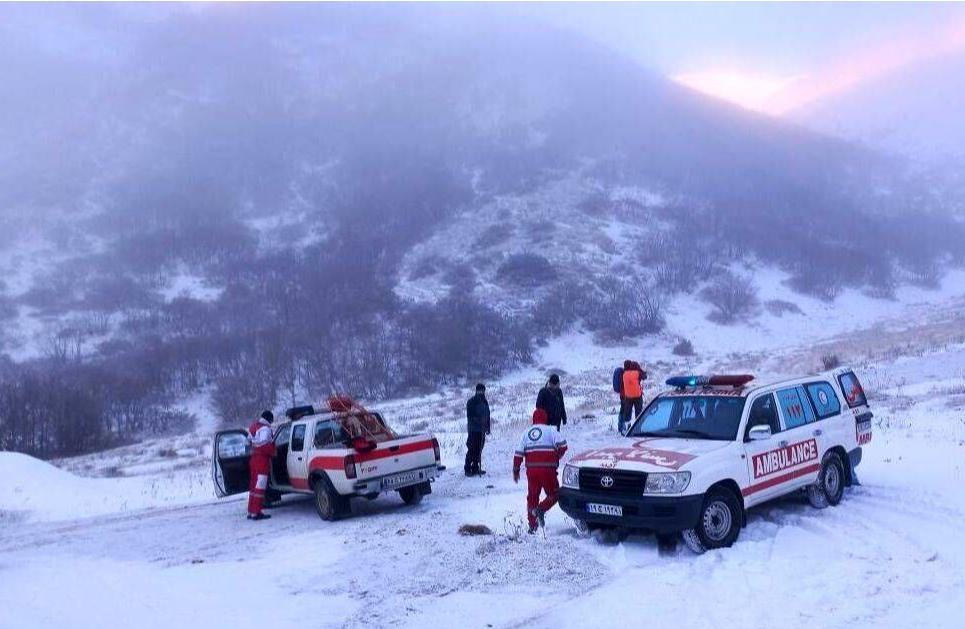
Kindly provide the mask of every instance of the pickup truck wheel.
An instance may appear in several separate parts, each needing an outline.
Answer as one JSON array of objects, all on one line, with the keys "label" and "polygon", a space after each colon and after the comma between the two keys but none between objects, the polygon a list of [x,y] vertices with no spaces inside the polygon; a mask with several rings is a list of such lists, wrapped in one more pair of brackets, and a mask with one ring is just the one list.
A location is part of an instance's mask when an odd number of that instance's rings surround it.
[{"label": "pickup truck wheel", "polygon": [[349,512],[349,504],[348,499],[338,494],[334,489],[326,478],[322,477],[317,480],[314,485],[315,501],[316,508],[319,515],[323,520],[330,521],[338,519]]},{"label": "pickup truck wheel", "polygon": [[742,518],[740,504],[732,492],[725,488],[713,489],[706,494],[701,509],[699,519],[695,527],[682,532],[682,538],[690,550],[698,554],[711,550],[731,546],[736,540],[740,531]]},{"label": "pickup truck wheel", "polygon": [[817,481],[806,488],[808,499],[812,506],[819,509],[829,506],[835,506],[839,504],[843,496],[845,481],[844,465],[839,455],[834,452],[830,452],[824,458]]},{"label": "pickup truck wheel", "polygon": [[423,498],[423,493],[419,485],[413,485],[411,486],[401,488],[398,492],[404,503],[411,506],[419,504]]}]

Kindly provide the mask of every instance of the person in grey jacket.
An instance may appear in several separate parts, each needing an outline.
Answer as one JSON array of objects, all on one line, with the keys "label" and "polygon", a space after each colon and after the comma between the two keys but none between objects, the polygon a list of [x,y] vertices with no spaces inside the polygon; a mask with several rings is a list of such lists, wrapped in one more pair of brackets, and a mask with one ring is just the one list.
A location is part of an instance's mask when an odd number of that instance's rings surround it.
[{"label": "person in grey jacket", "polygon": [[481,457],[486,435],[490,434],[491,429],[490,410],[488,402],[485,396],[485,385],[479,382],[475,389],[475,395],[468,400],[466,405],[468,438],[467,439],[467,451],[464,469],[466,476],[480,476],[486,473],[481,467]]}]

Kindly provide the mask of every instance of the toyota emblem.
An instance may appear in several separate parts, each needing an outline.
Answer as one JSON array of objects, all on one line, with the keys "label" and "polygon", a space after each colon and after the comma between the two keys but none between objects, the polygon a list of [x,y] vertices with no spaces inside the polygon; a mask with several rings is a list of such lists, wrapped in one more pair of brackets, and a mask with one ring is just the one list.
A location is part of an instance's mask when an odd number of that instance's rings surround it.
[{"label": "toyota emblem", "polygon": [[613,486],[614,482],[613,476],[605,475],[600,478],[600,484],[605,488],[609,488]]}]

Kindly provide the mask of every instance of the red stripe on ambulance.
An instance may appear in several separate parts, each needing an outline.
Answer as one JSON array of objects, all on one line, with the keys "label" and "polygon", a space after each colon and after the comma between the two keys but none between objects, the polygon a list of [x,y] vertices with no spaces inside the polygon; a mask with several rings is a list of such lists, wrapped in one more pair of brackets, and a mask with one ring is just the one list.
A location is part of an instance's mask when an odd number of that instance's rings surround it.
[{"label": "red stripe on ambulance", "polygon": [[795,470],[787,474],[774,477],[760,483],[746,487],[742,491],[743,496],[748,496],[757,492],[782,483],[816,472],[820,470],[820,464],[813,464],[806,467]]}]

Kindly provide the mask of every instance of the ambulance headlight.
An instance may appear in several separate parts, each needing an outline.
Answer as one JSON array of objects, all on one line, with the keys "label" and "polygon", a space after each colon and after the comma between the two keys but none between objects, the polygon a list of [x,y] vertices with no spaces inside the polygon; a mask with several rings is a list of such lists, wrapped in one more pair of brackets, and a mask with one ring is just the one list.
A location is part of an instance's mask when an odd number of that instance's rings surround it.
[{"label": "ambulance headlight", "polygon": [[564,487],[574,488],[579,489],[579,468],[571,465],[565,465],[562,477],[562,483]]},{"label": "ambulance headlight", "polygon": [[656,473],[648,474],[644,494],[674,494],[683,492],[689,485],[691,478],[691,474],[688,470],[683,472],[667,473]]}]

